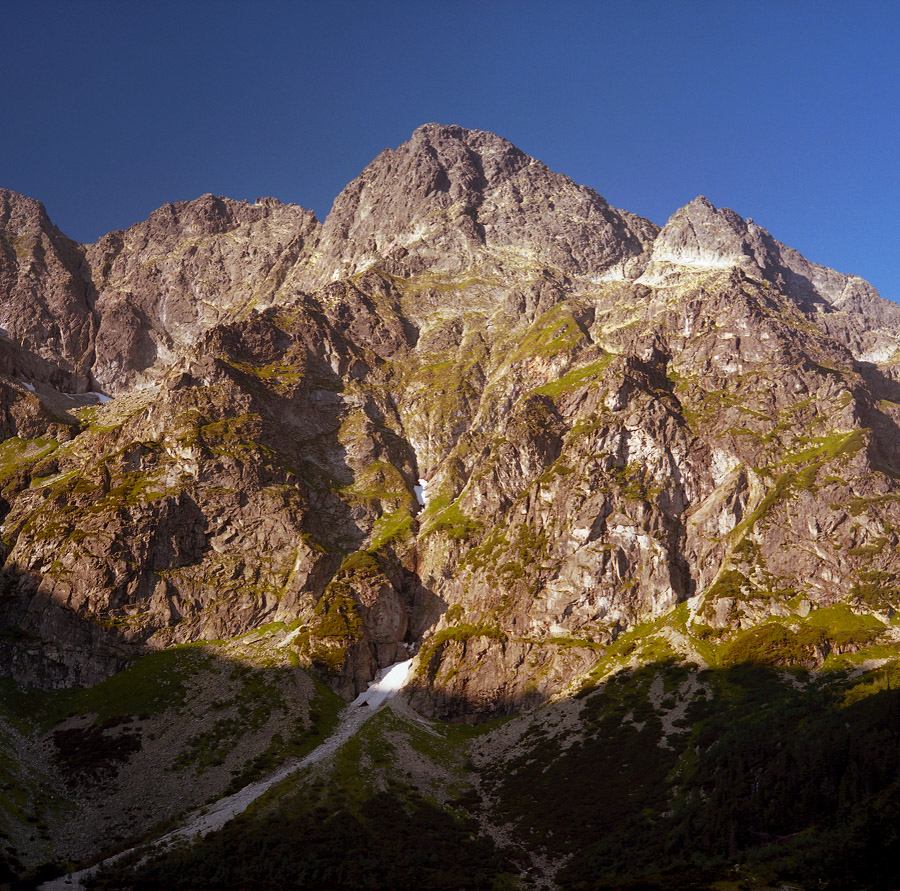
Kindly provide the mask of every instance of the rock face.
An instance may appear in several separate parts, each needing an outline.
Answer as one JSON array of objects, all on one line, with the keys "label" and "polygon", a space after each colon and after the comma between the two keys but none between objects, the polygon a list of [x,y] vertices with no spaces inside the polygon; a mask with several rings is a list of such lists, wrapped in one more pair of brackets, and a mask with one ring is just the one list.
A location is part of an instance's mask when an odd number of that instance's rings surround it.
[{"label": "rock face", "polygon": [[92,346],[98,323],[92,307],[94,294],[84,259],[84,249],[67,238],[52,225],[41,203],[0,188],[0,292],[3,296],[0,324],[7,338],[33,356],[34,377],[77,391],[88,389]]},{"label": "rock face", "polygon": [[285,206],[272,199],[261,199],[252,205],[206,195],[194,201],[164,206],[146,221],[123,232],[113,232],[86,250],[86,261],[97,292],[95,308],[99,318],[92,375],[101,389],[114,393],[126,392],[144,381],[150,381],[179,358],[191,352],[199,337],[218,323],[230,321],[267,306],[288,271],[301,258],[310,240],[315,240],[319,226],[313,214],[295,206]]},{"label": "rock face", "polygon": [[420,127],[405,146],[383,152],[338,197],[323,228],[320,247],[312,266],[321,282],[350,277],[375,266],[385,272],[405,277],[425,272],[460,275],[538,266],[559,267],[580,276],[637,270],[657,228],[641,218],[611,208],[598,194],[553,171],[494,134],[432,124]]},{"label": "rock face", "polygon": [[726,635],[796,609],[843,603],[888,618],[899,605],[900,310],[862,280],[810,263],[757,225],[698,197],[662,227],[621,211],[492,134],[429,123],[398,149],[383,152],[341,193],[323,226],[307,211],[266,198],[252,205],[209,196],[162,208],[141,224],[81,247],[58,233],[37,201],[0,191],[0,388],[6,436],[0,463],[3,515],[2,660],[8,674],[47,687],[94,683],[145,651],[180,642],[233,637],[274,621],[293,625],[290,650],[346,697],[360,690],[380,668],[419,648],[413,704],[429,714],[467,721],[541,701],[580,679],[629,630],[687,603],[693,628]]}]

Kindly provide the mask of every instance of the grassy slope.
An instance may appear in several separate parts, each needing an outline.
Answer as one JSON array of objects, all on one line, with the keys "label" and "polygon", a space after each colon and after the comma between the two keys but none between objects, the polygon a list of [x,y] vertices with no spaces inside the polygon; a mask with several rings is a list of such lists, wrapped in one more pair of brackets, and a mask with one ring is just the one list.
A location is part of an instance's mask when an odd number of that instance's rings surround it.
[{"label": "grassy slope", "polygon": [[[343,700],[290,662],[286,654],[266,644],[285,629],[272,625],[265,632],[232,641],[180,646],[148,655],[128,669],[91,688],[56,691],[25,690],[5,679],[0,690],[0,735],[17,735],[19,746],[6,745],[0,764],[0,831],[8,874],[28,874],[43,862],[39,875],[58,874],[76,850],[86,852],[101,843],[108,852],[130,846],[135,835],[152,834],[154,824],[172,822],[178,812],[240,788],[289,758],[306,754],[332,731]],[[95,835],[90,826],[104,825],[107,832]]]},{"label": "grassy slope", "polygon": [[96,888],[215,888],[444,889],[513,889],[519,886],[507,856],[479,831],[478,823],[460,804],[471,797],[471,780],[464,761],[466,729],[433,727],[386,708],[373,717],[327,764],[283,781],[236,820],[203,840],[157,858],[131,872],[124,864],[103,872],[94,883]]}]

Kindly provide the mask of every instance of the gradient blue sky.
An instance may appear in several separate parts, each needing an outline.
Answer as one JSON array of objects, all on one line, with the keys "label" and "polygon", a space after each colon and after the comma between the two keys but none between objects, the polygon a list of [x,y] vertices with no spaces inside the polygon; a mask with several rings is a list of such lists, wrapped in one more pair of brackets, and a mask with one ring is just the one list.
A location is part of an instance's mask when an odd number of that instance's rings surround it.
[{"label": "gradient blue sky", "polygon": [[619,2],[479,2],[275,2],[92,0],[0,0],[0,184],[43,201],[57,226],[83,242],[139,221],[164,202],[190,199],[206,192],[253,200],[266,194],[311,208],[323,219],[337,193],[382,149],[399,145],[422,122],[437,121],[493,131],[620,206],[660,223],[698,193],[748,216],[812,260],[868,278],[885,296],[900,300],[898,225],[900,206],[900,2],[623,0]]}]

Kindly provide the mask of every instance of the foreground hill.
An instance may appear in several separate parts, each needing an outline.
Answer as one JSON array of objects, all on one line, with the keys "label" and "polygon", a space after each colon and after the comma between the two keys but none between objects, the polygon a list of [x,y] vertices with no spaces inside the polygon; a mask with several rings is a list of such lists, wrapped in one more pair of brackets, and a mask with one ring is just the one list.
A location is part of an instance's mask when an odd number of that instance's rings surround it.
[{"label": "foreground hill", "polygon": [[[103,819],[124,841],[177,814],[177,808],[127,802],[124,791],[165,762],[189,807],[213,799],[327,733],[325,687],[349,700],[387,666],[417,653],[404,707],[379,712],[355,744],[372,777],[339,801],[315,776],[291,780],[323,791],[289,805],[306,838],[322,813],[363,843],[384,809],[422,816],[420,796],[478,846],[498,883],[554,881],[572,887],[624,887],[625,880],[711,882],[751,858],[750,883],[809,870],[792,838],[846,852],[896,808],[894,673],[900,593],[900,309],[862,280],[809,262],[754,223],[697,197],[660,228],[607,202],[492,134],[427,124],[399,149],[382,152],[341,194],[323,225],[305,210],[265,198],[252,205],[209,196],[160,209],[145,222],[84,247],[64,238],[38,202],[0,190],[2,572],[0,661],[9,681],[9,787],[32,783],[52,791],[32,812],[12,795],[5,805],[11,871],[99,854],[92,830],[58,832],[74,813]],[[255,723],[239,716],[240,684],[267,673],[298,693],[262,707]],[[145,710],[126,680],[151,666],[185,689],[176,703]],[[455,730],[421,730],[412,710],[435,720],[472,723],[524,715],[471,741]],[[67,764],[74,732],[113,752],[100,774]],[[444,756],[401,740],[414,733],[451,734]],[[372,887],[423,886],[419,862]],[[154,710],[184,741],[158,750]],[[112,683],[126,690],[113,711],[90,698]],[[288,818],[272,804],[245,833]],[[872,871],[858,880],[879,888],[881,860],[862,857]],[[435,767],[458,758],[456,787]],[[249,876],[216,876],[221,887],[246,887]],[[356,881],[319,863],[336,888]],[[197,865],[197,886],[214,881]]]}]

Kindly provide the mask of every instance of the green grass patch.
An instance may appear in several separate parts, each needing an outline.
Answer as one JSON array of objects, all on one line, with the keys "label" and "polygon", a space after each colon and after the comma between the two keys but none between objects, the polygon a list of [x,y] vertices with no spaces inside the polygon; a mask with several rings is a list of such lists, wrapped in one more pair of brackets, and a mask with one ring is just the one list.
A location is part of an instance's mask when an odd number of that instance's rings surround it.
[{"label": "green grass patch", "polygon": [[45,459],[58,449],[59,442],[51,437],[41,437],[30,440],[23,439],[19,437],[13,437],[0,442],[0,485],[19,471],[34,465]]},{"label": "green grass patch", "polygon": [[576,321],[569,307],[564,303],[560,303],[537,318],[519,339],[510,356],[510,361],[514,363],[535,357],[551,357],[563,352],[572,350],[585,336]]},{"label": "green grass patch", "polygon": [[465,515],[460,507],[459,499],[452,501],[448,495],[438,494],[429,500],[429,504],[420,517],[421,529],[421,538],[436,533],[442,533],[455,540],[467,540],[479,532],[482,527],[480,522]]},{"label": "green grass patch", "polygon": [[799,666],[815,667],[821,664],[832,650],[864,647],[874,642],[885,629],[885,625],[873,616],[855,614],[844,603],[815,610],[803,621],[772,620],[738,633],[736,637],[722,648],[720,655],[723,664],[750,663],[784,666]]},{"label": "green grass patch", "polygon": [[149,654],[139,659],[130,667],[89,688],[75,688],[47,693],[40,714],[41,723],[49,727],[68,715],[96,715],[99,721],[117,717],[159,713],[183,705],[187,697],[189,678],[212,667],[215,657],[201,644],[183,644]]},{"label": "green grass patch", "polygon": [[436,657],[440,656],[447,644],[451,642],[464,642],[476,637],[487,638],[503,642],[507,640],[507,634],[495,626],[487,625],[461,624],[440,630],[430,637],[421,648],[419,655],[419,672],[433,675],[437,671]]},{"label": "green grass patch", "polygon": [[408,539],[410,535],[414,518],[405,507],[391,513],[384,514],[376,520],[373,529],[369,550],[375,551],[388,544]]},{"label": "green grass patch", "polygon": [[566,374],[554,381],[549,382],[530,392],[539,395],[546,395],[554,399],[573,391],[579,388],[601,376],[608,366],[613,358],[612,354],[607,354],[604,358],[581,367],[570,370]]},{"label": "green grass patch", "polygon": [[740,522],[729,534],[730,539],[741,538],[758,524],[763,522],[774,507],[798,490],[815,491],[817,478],[822,468],[833,462],[846,460],[865,446],[866,430],[857,430],[846,433],[836,433],[814,439],[812,445],[805,449],[787,456],[780,466],[791,468],[780,473],[776,480],[757,507]]},{"label": "green grass patch", "polygon": [[886,626],[875,616],[853,612],[848,605],[842,603],[812,611],[806,619],[805,624],[810,627],[823,629],[831,643],[838,647],[867,644],[874,640],[885,630]]}]

